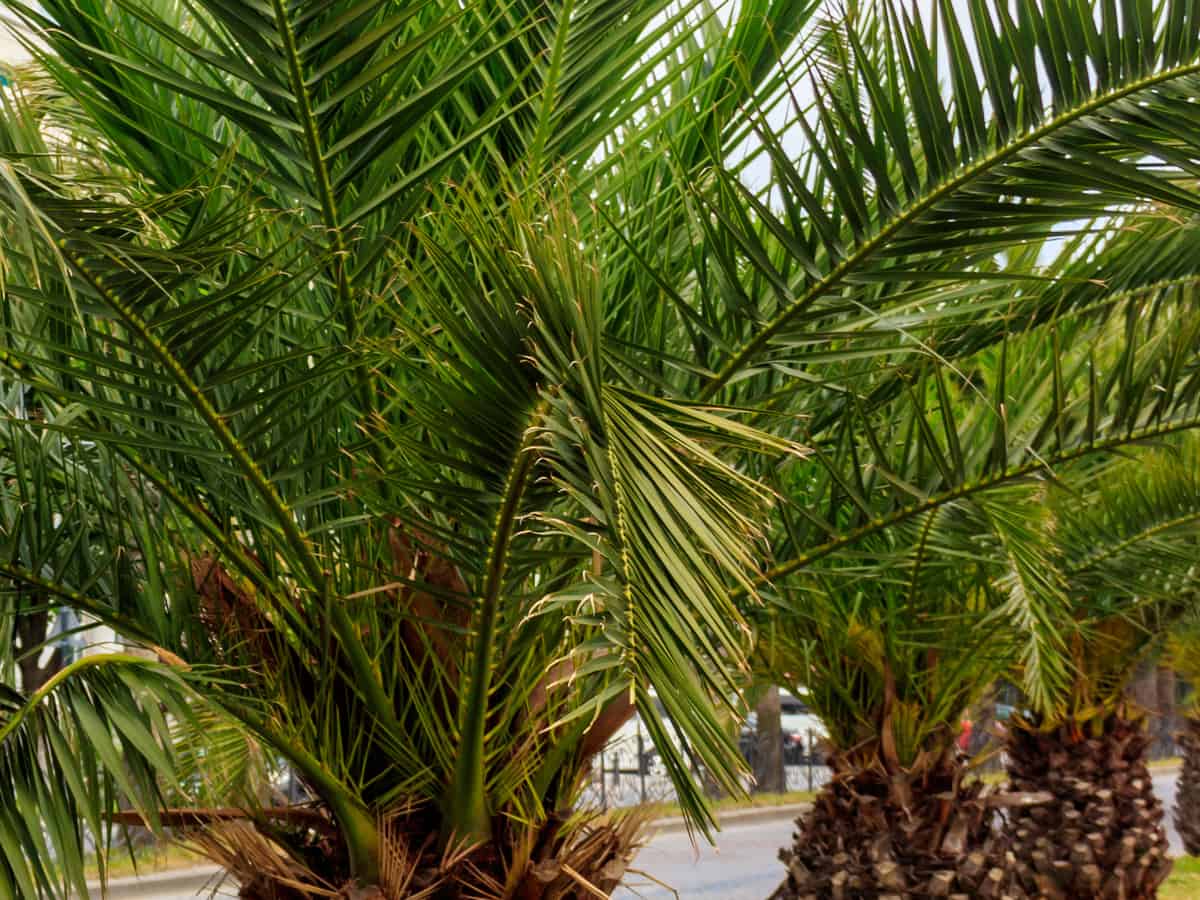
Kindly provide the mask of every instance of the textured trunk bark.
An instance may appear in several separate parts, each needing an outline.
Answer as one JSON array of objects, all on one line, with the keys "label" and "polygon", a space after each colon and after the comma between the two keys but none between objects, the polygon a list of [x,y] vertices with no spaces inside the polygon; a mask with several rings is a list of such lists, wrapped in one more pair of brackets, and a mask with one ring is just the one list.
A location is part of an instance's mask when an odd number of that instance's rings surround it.
[{"label": "textured trunk bark", "polygon": [[1200,855],[1200,714],[1187,717],[1178,739],[1183,755],[1181,772],[1179,776],[1174,817],[1175,824],[1188,855]]},{"label": "textured trunk bark", "polygon": [[18,668],[20,674],[22,691],[27,695],[38,690],[55,674],[62,668],[62,657],[59,651],[55,650],[45,665],[41,663],[42,652],[26,653],[29,649],[39,647],[49,636],[49,614],[46,610],[33,613],[23,613],[17,617],[15,635],[21,647]]},{"label": "textured trunk bark", "polygon": [[1088,723],[1070,722],[1047,732],[1014,721],[1007,735],[1008,771],[1015,790],[1048,792],[1055,798],[1051,803],[1013,811],[1006,821],[1018,878],[1025,890],[1050,900],[1151,900],[1171,869],[1161,805],[1154,795],[1151,777],[1144,759],[1149,738],[1145,721],[1119,713]]},{"label": "textured trunk bark", "polygon": [[1138,669],[1134,677],[1129,684],[1126,693],[1137,705],[1148,711],[1155,710],[1158,705],[1158,685],[1156,667],[1145,662]]},{"label": "textured trunk bark", "polygon": [[767,690],[756,707],[756,742],[754,764],[754,774],[756,782],[756,791],[762,793],[783,793],[786,789],[783,757],[780,692],[778,687],[773,686]]},{"label": "textured trunk bark", "polygon": [[856,900],[860,898],[907,900],[961,896],[973,898],[1025,898],[1004,864],[1003,842],[997,840],[991,827],[993,816],[982,781],[965,779],[964,760],[948,748],[941,756],[925,763],[920,771],[886,776],[881,765],[851,764],[843,754],[830,757],[834,778],[819,794],[811,811],[798,820],[793,846],[779,853],[789,872],[771,900]]}]

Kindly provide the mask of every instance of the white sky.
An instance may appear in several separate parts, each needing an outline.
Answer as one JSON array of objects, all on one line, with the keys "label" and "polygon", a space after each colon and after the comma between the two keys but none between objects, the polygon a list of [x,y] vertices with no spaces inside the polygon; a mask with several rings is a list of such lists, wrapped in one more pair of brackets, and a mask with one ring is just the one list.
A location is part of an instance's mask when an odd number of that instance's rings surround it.
[{"label": "white sky", "polygon": [[0,63],[14,64],[27,60],[29,56],[17,41],[11,35],[6,28],[0,26]]}]

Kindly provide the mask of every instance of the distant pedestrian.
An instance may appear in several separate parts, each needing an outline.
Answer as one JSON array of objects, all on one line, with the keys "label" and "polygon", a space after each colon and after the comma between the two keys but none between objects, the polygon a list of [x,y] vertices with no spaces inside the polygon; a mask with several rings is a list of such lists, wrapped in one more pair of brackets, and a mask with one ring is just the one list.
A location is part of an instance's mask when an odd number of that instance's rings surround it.
[{"label": "distant pedestrian", "polygon": [[968,718],[961,720],[961,728],[957,743],[960,750],[965,753],[969,751],[970,744],[973,730],[973,722]]}]

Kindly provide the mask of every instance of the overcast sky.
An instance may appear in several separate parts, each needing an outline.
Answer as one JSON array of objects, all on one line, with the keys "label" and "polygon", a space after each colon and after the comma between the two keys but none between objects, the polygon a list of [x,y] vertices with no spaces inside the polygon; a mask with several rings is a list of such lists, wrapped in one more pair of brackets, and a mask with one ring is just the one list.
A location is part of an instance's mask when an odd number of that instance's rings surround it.
[{"label": "overcast sky", "polygon": [[28,55],[18,42],[14,39],[6,28],[0,28],[0,62],[12,64],[20,62],[28,58]]}]

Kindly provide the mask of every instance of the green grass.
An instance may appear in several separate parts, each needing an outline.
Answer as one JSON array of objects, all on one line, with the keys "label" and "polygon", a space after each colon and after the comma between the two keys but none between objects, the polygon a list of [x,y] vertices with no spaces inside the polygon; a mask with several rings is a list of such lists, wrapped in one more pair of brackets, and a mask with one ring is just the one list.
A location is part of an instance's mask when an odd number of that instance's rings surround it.
[{"label": "green grass", "polygon": [[[127,852],[123,851],[114,852],[110,857],[107,876],[111,879],[192,867],[206,864],[206,860],[176,845],[170,844],[161,844],[135,850],[132,856]],[[93,864],[87,868],[87,875],[90,880],[98,879],[98,870]]]},{"label": "green grass", "polygon": [[1164,883],[1160,889],[1158,895],[1159,900],[1195,900],[1200,897],[1200,858],[1185,856],[1176,860],[1171,876]]},{"label": "green grass", "polygon": [[[713,805],[718,814],[747,809],[764,808],[810,802],[817,796],[815,791],[793,791],[780,794],[756,794],[746,798],[727,797],[716,801]],[[674,817],[681,814],[680,809],[676,803],[661,802],[647,804],[646,808],[650,810],[654,819]]]}]

